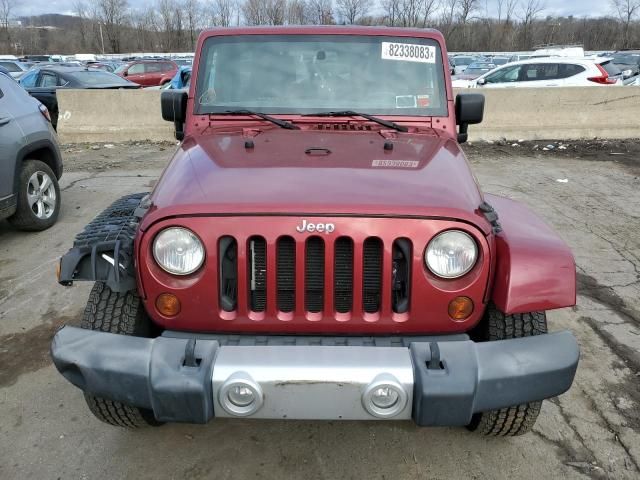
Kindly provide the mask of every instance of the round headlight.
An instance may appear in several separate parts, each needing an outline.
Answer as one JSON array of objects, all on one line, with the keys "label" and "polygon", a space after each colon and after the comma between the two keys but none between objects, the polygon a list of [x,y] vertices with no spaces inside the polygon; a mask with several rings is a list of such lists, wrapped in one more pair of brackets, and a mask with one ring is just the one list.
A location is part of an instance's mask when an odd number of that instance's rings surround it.
[{"label": "round headlight", "polygon": [[162,231],[156,236],[153,246],[153,254],[156,261],[160,267],[169,273],[176,275],[188,275],[198,270],[203,263],[205,255],[203,245],[196,235],[188,229],[177,227],[171,227]]},{"label": "round headlight", "polygon": [[477,247],[475,242],[471,236],[463,231],[455,230],[451,230],[440,233],[430,241],[425,252],[425,262],[430,271],[436,275],[443,278],[457,278],[463,276],[472,269],[476,262],[477,258]]}]

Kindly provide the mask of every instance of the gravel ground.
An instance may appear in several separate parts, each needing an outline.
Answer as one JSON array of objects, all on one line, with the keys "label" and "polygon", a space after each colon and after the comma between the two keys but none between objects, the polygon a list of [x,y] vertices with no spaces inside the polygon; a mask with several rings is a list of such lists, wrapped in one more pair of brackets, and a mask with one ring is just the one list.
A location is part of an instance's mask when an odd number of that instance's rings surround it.
[{"label": "gravel ground", "polygon": [[205,426],[170,425],[157,429],[132,432],[109,427],[91,417],[79,391],[66,382],[49,363],[48,348],[53,331],[62,323],[77,324],[91,286],[58,287],[54,279],[56,259],[68,249],[75,233],[112,201],[125,194],[150,189],[176,147],[172,144],[146,144],[66,146],[62,212],[58,223],[47,232],[28,234],[13,231],[5,221],[0,223],[0,479],[28,478],[97,479],[133,478],[323,478],[386,479],[413,478],[472,478],[476,479],[581,478],[640,479],[640,212],[638,142],[590,142],[561,144],[549,142],[469,145],[465,147],[475,172],[484,190],[522,200],[552,225],[572,247],[578,264],[579,295],[577,307],[548,313],[551,330],[571,329],[580,341],[582,357],[574,386],[566,395],[544,402],[541,417],[532,434],[512,439],[485,439],[456,428],[418,428],[410,423],[217,420]]}]

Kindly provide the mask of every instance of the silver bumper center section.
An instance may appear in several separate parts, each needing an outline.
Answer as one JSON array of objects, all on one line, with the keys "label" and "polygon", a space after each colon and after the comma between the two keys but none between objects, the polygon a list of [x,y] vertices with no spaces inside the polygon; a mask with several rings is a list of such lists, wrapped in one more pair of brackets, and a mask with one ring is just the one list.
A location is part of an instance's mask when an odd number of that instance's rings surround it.
[{"label": "silver bumper center section", "polygon": [[146,338],[131,337],[64,326],[55,336],[51,348],[53,361],[60,372],[72,383],[90,394],[153,410],[159,421],[205,423],[215,416],[224,417],[354,420],[389,419],[412,419],[419,425],[467,425],[474,413],[550,398],[568,390],[574,378],[579,356],[577,341],[568,331],[517,339],[480,343],[458,337],[437,337],[417,340],[406,346],[262,345],[221,345],[218,340],[194,336]]},{"label": "silver bumper center section", "polygon": [[[257,418],[334,419],[362,420],[380,418],[411,419],[413,384],[413,368],[409,349],[392,347],[356,347],[318,346],[310,347],[294,346],[282,347],[260,346],[226,346],[219,349],[213,369],[213,394],[216,417],[251,416]],[[244,400],[238,401],[243,396]]]}]

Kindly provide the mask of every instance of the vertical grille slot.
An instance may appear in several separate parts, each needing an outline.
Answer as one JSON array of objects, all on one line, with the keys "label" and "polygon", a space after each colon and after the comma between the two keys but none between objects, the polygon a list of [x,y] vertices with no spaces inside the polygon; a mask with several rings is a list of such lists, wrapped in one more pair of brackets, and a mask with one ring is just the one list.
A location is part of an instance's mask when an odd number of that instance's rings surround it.
[{"label": "vertical grille slot", "polygon": [[374,313],[380,311],[381,297],[383,245],[381,239],[374,237],[370,237],[365,240],[363,246],[363,308],[366,313]]},{"label": "vertical grille slot", "polygon": [[218,246],[219,250],[218,254],[219,264],[219,300],[220,306],[223,311],[231,312],[236,310],[237,306],[238,269],[237,266],[237,242],[233,237],[227,236],[220,238]]},{"label": "vertical grille slot", "polygon": [[295,272],[296,268],[295,261],[295,240],[291,237],[282,237],[277,241],[276,250],[277,274],[277,307],[279,311],[288,313],[294,311],[295,305]]},{"label": "vertical grille slot", "polygon": [[323,308],[324,300],[324,241],[318,237],[311,237],[306,241],[305,260],[305,307],[306,311],[314,313],[321,312]]},{"label": "vertical grille slot", "polygon": [[264,238],[260,237],[251,237],[248,241],[247,258],[249,286],[249,307],[252,312],[264,312],[266,308],[266,242]]},{"label": "vertical grille slot", "polygon": [[336,240],[334,250],[334,308],[339,313],[347,313],[351,311],[353,302],[353,256],[354,248],[353,241],[347,237],[341,237]]},{"label": "vertical grille slot", "polygon": [[409,310],[411,267],[412,246],[409,239],[404,238],[400,238],[394,241],[392,251],[392,277],[391,281],[392,295],[392,310],[396,313],[405,313]]}]

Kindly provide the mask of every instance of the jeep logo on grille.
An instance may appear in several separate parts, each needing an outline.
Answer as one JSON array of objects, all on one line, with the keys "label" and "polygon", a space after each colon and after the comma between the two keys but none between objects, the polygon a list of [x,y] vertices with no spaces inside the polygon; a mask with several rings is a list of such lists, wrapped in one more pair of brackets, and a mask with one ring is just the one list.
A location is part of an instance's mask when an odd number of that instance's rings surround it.
[{"label": "jeep logo on grille", "polygon": [[311,233],[315,232],[329,234],[335,231],[335,225],[332,223],[313,223],[309,222],[303,219],[301,225],[296,226],[296,230],[300,233]]}]

